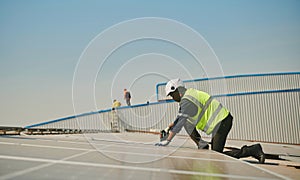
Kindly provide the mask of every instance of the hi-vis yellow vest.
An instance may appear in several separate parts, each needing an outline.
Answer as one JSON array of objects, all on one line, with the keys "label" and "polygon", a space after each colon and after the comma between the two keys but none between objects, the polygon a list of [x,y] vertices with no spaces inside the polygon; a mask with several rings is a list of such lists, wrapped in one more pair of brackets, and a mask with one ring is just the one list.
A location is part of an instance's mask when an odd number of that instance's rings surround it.
[{"label": "hi-vis yellow vest", "polygon": [[198,111],[196,115],[194,117],[190,117],[189,116],[188,121],[193,124],[196,125],[196,128],[201,130],[205,132],[207,135],[211,134],[216,125],[228,116],[229,112],[227,109],[222,106],[222,104],[213,98],[208,94],[204,92],[196,90],[197,89],[187,89],[187,90],[182,98],[183,99],[187,99],[193,103],[198,107]]}]

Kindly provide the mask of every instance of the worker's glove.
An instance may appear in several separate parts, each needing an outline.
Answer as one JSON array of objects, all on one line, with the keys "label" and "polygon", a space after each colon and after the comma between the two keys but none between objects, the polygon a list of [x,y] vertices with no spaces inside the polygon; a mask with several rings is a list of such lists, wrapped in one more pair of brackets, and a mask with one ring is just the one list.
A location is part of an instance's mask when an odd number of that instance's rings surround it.
[{"label": "worker's glove", "polygon": [[169,132],[170,128],[168,127],[165,129],[160,131],[160,141],[163,141],[167,139],[169,135]]},{"label": "worker's glove", "polygon": [[167,139],[169,135],[169,131],[162,130],[161,132],[160,130],[160,141],[163,141]]},{"label": "worker's glove", "polygon": [[166,146],[171,142],[167,140],[163,140],[165,141],[162,141],[158,143],[155,144],[155,146]]},{"label": "worker's glove", "polygon": [[164,131],[169,132],[170,128],[171,127],[168,127],[164,129]]}]

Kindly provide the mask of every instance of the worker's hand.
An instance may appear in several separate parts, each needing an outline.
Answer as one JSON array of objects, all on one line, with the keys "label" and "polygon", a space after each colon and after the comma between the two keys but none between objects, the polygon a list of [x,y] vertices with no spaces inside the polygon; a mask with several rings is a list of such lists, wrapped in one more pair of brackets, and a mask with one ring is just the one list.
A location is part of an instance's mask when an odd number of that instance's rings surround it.
[{"label": "worker's hand", "polygon": [[161,131],[160,132],[160,141],[163,141],[167,139],[169,135],[169,131],[163,130]]},{"label": "worker's hand", "polygon": [[201,138],[198,145],[198,149],[209,149],[209,143],[205,141],[202,139]]},{"label": "worker's hand", "polygon": [[155,144],[155,146],[166,146],[171,142],[167,140],[163,140],[165,141],[162,141],[158,143]]}]

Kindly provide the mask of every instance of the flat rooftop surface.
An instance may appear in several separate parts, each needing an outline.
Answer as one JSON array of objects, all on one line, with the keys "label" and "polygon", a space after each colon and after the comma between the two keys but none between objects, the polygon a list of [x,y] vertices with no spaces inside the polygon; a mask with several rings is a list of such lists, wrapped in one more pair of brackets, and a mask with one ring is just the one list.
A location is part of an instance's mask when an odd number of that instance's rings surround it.
[{"label": "flat rooftop surface", "polygon": [[[209,150],[198,150],[188,137],[182,136],[176,136],[170,145],[166,147],[158,147],[153,145],[159,140],[158,135],[135,133],[98,133],[96,134],[39,135],[30,135],[0,136],[0,179],[106,179],[152,179],[154,180],[159,179],[163,180],[174,179],[281,179],[299,179],[300,175],[299,169],[292,167],[273,161],[267,159],[265,164],[261,165],[256,163],[257,161],[253,159],[235,159],[217,152]],[[275,148],[283,149],[277,145],[273,147],[263,143],[264,151],[278,151]],[[299,150],[299,146],[292,146],[292,148],[288,147],[292,153],[300,155]],[[229,144],[236,147],[245,142],[234,141],[230,141]],[[292,161],[297,165],[300,163]],[[282,174],[279,169],[283,170]],[[246,143],[249,145],[254,143]]]}]

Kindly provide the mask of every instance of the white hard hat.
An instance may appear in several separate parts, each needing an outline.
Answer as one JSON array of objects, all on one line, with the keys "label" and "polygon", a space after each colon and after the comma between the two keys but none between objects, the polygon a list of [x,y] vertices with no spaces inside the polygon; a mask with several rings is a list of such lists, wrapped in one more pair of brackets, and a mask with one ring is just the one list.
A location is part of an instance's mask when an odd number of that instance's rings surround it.
[{"label": "white hard hat", "polygon": [[179,78],[177,79],[173,79],[168,82],[165,88],[166,95],[168,96],[171,92],[173,92],[179,87],[184,87],[183,80],[182,82]]}]

